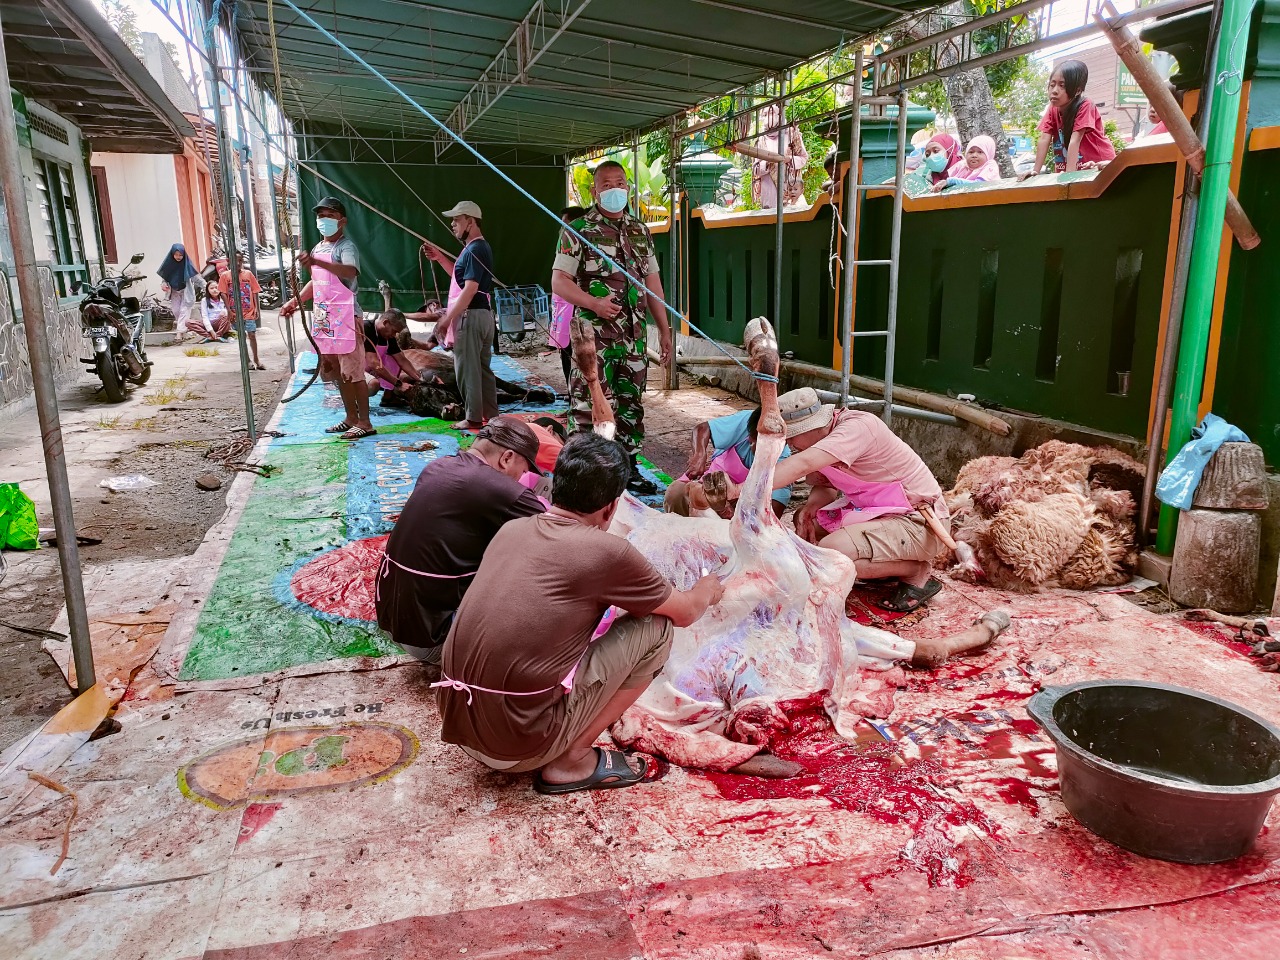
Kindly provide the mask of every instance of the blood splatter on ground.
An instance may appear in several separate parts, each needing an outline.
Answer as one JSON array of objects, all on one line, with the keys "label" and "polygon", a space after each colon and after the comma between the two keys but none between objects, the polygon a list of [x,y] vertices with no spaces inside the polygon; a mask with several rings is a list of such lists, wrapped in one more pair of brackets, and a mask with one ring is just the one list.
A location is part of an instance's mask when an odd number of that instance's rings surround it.
[{"label": "blood splatter on ground", "polygon": [[[805,772],[789,779],[772,779],[711,772],[704,774],[725,799],[741,802],[782,799],[810,800],[821,797],[835,807],[864,815],[884,824],[905,824],[913,833],[900,854],[902,861],[926,873],[932,886],[965,886],[974,879],[957,844],[966,827],[992,838],[998,834],[996,824],[969,801],[956,797],[946,788],[953,775],[934,755],[908,759],[900,743],[851,743],[835,735],[830,722],[820,708],[811,705],[790,717],[792,729],[775,734],[768,747],[777,757],[801,764]],[[741,818],[759,833],[765,831],[772,814],[764,811]]]}]

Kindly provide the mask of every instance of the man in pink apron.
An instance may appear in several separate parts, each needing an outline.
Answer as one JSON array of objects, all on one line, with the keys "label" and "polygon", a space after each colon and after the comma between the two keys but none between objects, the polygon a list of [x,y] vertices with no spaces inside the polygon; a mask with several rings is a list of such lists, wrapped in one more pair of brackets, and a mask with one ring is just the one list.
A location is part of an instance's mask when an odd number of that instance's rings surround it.
[{"label": "man in pink apron", "polygon": [[389,538],[377,582],[375,601],[379,626],[409,653],[430,664],[439,664],[442,647],[458,607],[473,580],[489,542],[508,521],[541,513],[544,507],[520,478],[536,471],[540,444],[530,426],[514,416],[499,416],[486,425],[468,451],[431,461],[421,472]]},{"label": "man in pink apron", "polygon": [[376,319],[366,318],[362,321],[362,331],[366,370],[372,377],[366,384],[371,397],[381,389],[383,395],[379,405],[383,407],[409,408],[409,402],[406,396],[412,385],[421,381],[419,373],[405,355],[397,340],[398,335],[407,329],[407,320],[401,311],[392,307]]},{"label": "man in pink apron", "polygon": [[327,381],[336,382],[343,401],[345,416],[343,421],[326,429],[327,433],[341,434],[339,439],[353,441],[377,434],[369,418],[369,395],[364,378],[365,369],[363,344],[358,327],[356,298],[361,258],[355,245],[344,233],[347,222],[344,203],[334,197],[326,197],[315,206],[316,226],[323,239],[309,252],[299,253],[297,263],[311,270],[311,278],[299,294],[282,305],[281,314],[288,319],[299,307],[299,301],[312,300],[314,305],[311,320],[312,335],[320,355],[321,374]]},{"label": "man in pink apron", "polygon": [[[753,462],[760,412],[758,407],[754,410],[745,410],[701,423],[693,430],[693,450],[686,473],[668,487],[665,497],[665,511],[689,517],[695,510],[690,502],[690,481],[698,480],[707,474],[723,471],[735,485],[744,483]],[[789,487],[773,491],[772,506],[776,515],[781,517],[790,503],[791,493]],[[725,501],[721,516],[731,516],[735,500]],[[790,448],[783,447],[782,458],[790,457]]]},{"label": "man in pink apron", "polygon": [[[630,457],[621,445],[596,434],[578,432],[565,445],[557,462],[550,511],[506,523],[493,539],[455,615],[443,651],[438,700],[442,741],[459,745],[469,756],[490,768],[511,773],[538,771],[533,786],[545,794],[628,787],[652,780],[661,768],[614,750],[594,747],[595,740],[633,704],[662,668],[668,656],[675,626],[689,626],[722,598],[724,589],[714,575],[700,578],[688,592],[675,589],[630,543],[607,532],[631,473]],[[624,611],[605,624],[601,619],[612,606]]]},{"label": "man in pink apron", "polygon": [[941,590],[941,582],[931,577],[932,562],[947,548],[929,526],[919,508],[929,508],[944,529],[949,526],[949,515],[941,488],[921,458],[886,426],[877,414],[864,411],[842,410],[821,402],[812,387],[784,393],[778,401],[793,455],[779,463],[773,479],[777,490],[805,477],[814,489],[795,517],[797,533],[805,540],[842,553],[854,560],[859,580],[899,578],[901,586],[882,606],[894,612],[912,612],[925,604]]}]

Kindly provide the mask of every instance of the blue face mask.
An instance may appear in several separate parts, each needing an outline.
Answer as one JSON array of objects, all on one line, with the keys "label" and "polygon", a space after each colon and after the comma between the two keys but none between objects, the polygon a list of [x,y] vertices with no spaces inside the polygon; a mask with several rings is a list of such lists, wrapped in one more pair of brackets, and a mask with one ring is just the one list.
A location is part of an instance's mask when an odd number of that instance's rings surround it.
[{"label": "blue face mask", "polygon": [[944,153],[935,153],[925,157],[923,162],[927,169],[935,173],[942,173],[947,167],[947,155]]},{"label": "blue face mask", "polygon": [[629,191],[625,188],[612,188],[601,191],[599,199],[600,206],[608,213],[619,213],[627,208],[629,197]]},{"label": "blue face mask", "polygon": [[317,228],[323,237],[328,238],[336,234],[339,228],[339,224],[337,219],[328,217],[321,217],[316,220]]}]

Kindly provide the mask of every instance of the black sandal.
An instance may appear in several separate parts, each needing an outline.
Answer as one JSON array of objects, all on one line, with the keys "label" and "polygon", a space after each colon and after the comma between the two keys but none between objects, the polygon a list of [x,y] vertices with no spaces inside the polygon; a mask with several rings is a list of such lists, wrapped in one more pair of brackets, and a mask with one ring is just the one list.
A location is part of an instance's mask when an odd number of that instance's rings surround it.
[{"label": "black sandal", "polygon": [[330,434],[342,434],[352,429],[352,424],[344,420],[344,421],[338,424],[325,428],[325,433]]},{"label": "black sandal", "polygon": [[582,791],[624,788],[643,783],[650,783],[661,779],[669,771],[669,765],[659,759],[647,757],[645,768],[638,773],[627,763],[627,754],[619,751],[596,747],[598,758],[596,768],[590,776],[580,780],[562,784],[545,782],[540,772],[534,777],[534,790],[543,795],[557,795]]},{"label": "black sandal", "polygon": [[930,578],[924,586],[917,587],[905,582],[901,583],[897,591],[888,599],[876,602],[878,606],[885,610],[896,613],[911,613],[919,609],[939,593],[943,584],[935,578]]}]

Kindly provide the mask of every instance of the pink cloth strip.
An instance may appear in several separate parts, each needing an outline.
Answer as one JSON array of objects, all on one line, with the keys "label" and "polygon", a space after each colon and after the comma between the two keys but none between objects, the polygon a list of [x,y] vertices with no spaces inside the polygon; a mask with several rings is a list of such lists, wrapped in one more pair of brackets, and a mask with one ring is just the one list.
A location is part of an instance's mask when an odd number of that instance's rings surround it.
[{"label": "pink cloth strip", "polygon": [[442,680],[430,684],[430,688],[446,688],[466,693],[468,707],[473,703],[473,692],[480,692],[511,696],[533,696],[548,693],[558,688],[560,684],[542,690],[517,692],[497,690],[467,684],[461,681],[455,680],[442,674]]},{"label": "pink cloth strip", "polygon": [[431,573],[410,568],[396,561],[384,552],[375,583],[375,599],[380,599],[380,586],[381,580],[386,578],[389,574],[390,565],[394,565],[399,568],[414,575],[433,579],[452,580],[475,576],[475,572],[453,575],[444,575]]}]

